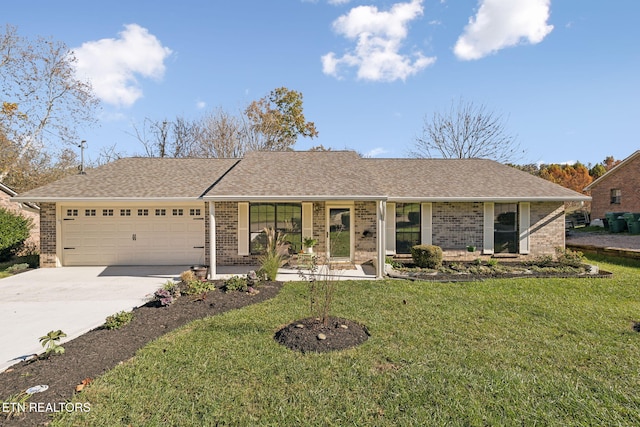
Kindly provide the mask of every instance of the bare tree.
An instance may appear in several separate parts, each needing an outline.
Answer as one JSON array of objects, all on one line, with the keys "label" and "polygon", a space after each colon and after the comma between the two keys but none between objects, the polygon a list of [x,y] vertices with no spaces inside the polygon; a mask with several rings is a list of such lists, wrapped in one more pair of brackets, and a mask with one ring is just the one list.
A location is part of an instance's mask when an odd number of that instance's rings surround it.
[{"label": "bare tree", "polygon": [[298,92],[282,87],[272,91],[269,95],[249,104],[246,109],[234,115],[220,108],[213,111],[198,120],[190,121],[178,116],[174,121],[165,120],[157,121],[147,118],[140,127],[134,125],[135,136],[144,148],[146,157],[214,157],[235,158],[242,157],[246,152],[259,150],[270,151],[282,151],[291,149],[299,136],[314,138],[318,133],[313,122],[306,121],[302,108],[302,94]]},{"label": "bare tree", "polygon": [[179,115],[173,122],[166,119],[159,121],[155,121],[147,117],[141,126],[133,125],[135,136],[143,146],[145,151],[144,155],[148,157],[170,157],[174,158],[189,157],[195,157],[198,149],[198,140],[200,132],[199,123],[195,121],[190,121]]},{"label": "bare tree", "polygon": [[[0,125],[6,137],[15,147],[16,161],[25,157],[30,150],[47,151],[50,155],[63,149],[65,144],[78,143],[78,128],[95,122],[95,110],[98,106],[98,100],[93,94],[90,84],[77,79],[75,73],[75,58],[64,43],[45,38],[30,40],[18,36],[15,28],[7,24],[4,34],[0,34]],[[5,178],[12,171],[4,161],[4,166],[0,171],[0,180]]]},{"label": "bare tree", "polygon": [[243,121],[240,116],[235,116],[220,108],[206,114],[200,121],[198,138],[195,153],[198,157],[217,158],[238,158],[243,156],[247,149],[244,139],[245,130]]},{"label": "bare tree", "polygon": [[497,115],[490,111],[483,105],[477,105],[472,102],[467,102],[461,98],[456,105],[453,101],[449,110],[444,113],[436,112],[430,118],[425,115],[422,135],[416,137],[415,149],[410,152],[412,156],[422,158],[440,157],[445,158],[487,158],[503,163],[513,162],[521,157],[522,153],[516,141],[516,137],[508,133],[506,129],[506,122],[501,115]]}]

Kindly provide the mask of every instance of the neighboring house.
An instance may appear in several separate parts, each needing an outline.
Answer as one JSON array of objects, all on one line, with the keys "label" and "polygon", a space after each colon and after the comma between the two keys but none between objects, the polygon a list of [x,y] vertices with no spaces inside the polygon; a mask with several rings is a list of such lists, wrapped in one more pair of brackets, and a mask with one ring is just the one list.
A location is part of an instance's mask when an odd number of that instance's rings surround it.
[{"label": "neighboring house", "polygon": [[638,150],[585,188],[585,190],[590,191],[592,199],[591,208],[591,218],[594,219],[598,218],[603,219],[606,212],[629,212],[640,213],[640,150]]},{"label": "neighboring house", "polygon": [[23,202],[23,203],[11,200],[17,194],[15,191],[1,183],[0,184],[0,207],[4,208],[10,211],[31,219],[33,225],[30,232],[30,236],[25,243],[35,248],[39,247],[40,231],[39,223],[40,221],[40,212],[39,208],[36,204],[28,202]]},{"label": "neighboring house", "polygon": [[324,257],[357,263],[374,260],[378,276],[382,276],[385,255],[408,254],[411,246],[419,243],[440,245],[449,256],[463,255],[468,245],[478,247],[478,254],[511,253],[523,257],[554,253],[556,247],[565,247],[564,202],[569,201],[588,201],[589,197],[494,161],[477,159],[459,160],[429,159],[366,159],[351,151],[323,152],[250,152],[241,159],[196,159],[126,158],[22,194],[15,200],[39,202],[41,209],[41,266],[98,265],[208,264],[213,275],[218,265],[256,265],[263,239],[262,228],[271,226],[286,233],[294,251],[300,250],[302,237],[315,237],[319,242],[314,251]]}]

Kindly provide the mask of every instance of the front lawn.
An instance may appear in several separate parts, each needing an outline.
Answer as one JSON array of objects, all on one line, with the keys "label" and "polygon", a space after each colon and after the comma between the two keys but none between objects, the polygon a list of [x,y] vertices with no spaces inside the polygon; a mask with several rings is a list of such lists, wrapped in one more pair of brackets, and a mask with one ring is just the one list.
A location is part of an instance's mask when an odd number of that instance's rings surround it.
[{"label": "front lawn", "polygon": [[500,279],[452,284],[398,281],[340,282],[332,313],[365,324],[372,336],[359,347],[334,353],[302,354],[293,352],[273,341],[274,332],[288,323],[308,316],[305,283],[287,283],[276,299],[195,322],[148,345],[137,356],[93,382],[74,401],[92,404],[89,414],[62,414],[54,424],[59,426],[172,425],[189,426],[216,425],[470,425],[640,425],[640,334],[634,330],[635,321],[640,321],[639,262],[589,258],[603,269],[614,272],[613,279]]}]

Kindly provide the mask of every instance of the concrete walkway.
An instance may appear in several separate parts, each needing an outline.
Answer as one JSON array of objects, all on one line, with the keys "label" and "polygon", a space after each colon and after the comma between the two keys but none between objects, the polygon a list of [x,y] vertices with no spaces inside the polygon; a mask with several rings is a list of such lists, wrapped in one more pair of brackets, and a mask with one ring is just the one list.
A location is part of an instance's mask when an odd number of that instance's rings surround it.
[{"label": "concrete walkway", "polygon": [[52,330],[61,330],[68,335],[61,344],[103,324],[107,316],[111,315],[123,310],[129,311],[147,302],[154,292],[168,280],[179,280],[180,273],[190,267],[184,266],[170,267],[68,267],[49,269],[36,269],[5,278],[0,280],[0,372],[29,356],[44,351],[38,339]]}]

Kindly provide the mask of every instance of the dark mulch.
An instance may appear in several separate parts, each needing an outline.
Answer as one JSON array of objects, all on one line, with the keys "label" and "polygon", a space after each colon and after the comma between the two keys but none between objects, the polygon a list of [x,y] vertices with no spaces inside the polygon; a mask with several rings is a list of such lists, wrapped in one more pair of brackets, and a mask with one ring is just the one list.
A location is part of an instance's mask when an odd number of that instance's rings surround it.
[{"label": "dark mulch", "polygon": [[313,352],[325,352],[346,349],[359,345],[366,341],[370,335],[367,327],[346,319],[334,317],[330,317],[326,327],[319,319],[313,318],[307,318],[292,323],[279,330],[274,337],[276,341],[292,350],[304,353]]},{"label": "dark mulch", "polygon": [[158,307],[154,302],[133,310],[134,318],[131,323],[117,330],[95,329],[71,341],[64,343],[65,354],[19,363],[0,373],[0,401],[6,401],[33,386],[42,384],[50,386],[47,391],[34,394],[27,400],[27,413],[7,420],[7,413],[0,412],[0,426],[32,426],[45,425],[49,420],[50,413],[40,412],[29,412],[28,407],[30,403],[41,402],[54,405],[67,401],[76,393],[76,386],[87,378],[95,378],[134,356],[137,350],[158,337],[191,321],[267,300],[277,295],[282,286],[280,282],[269,282],[260,286],[258,294],[252,295],[237,291],[226,293],[219,289],[222,283],[217,284],[218,290],[207,293],[203,300],[192,296],[183,296],[167,307]]}]

